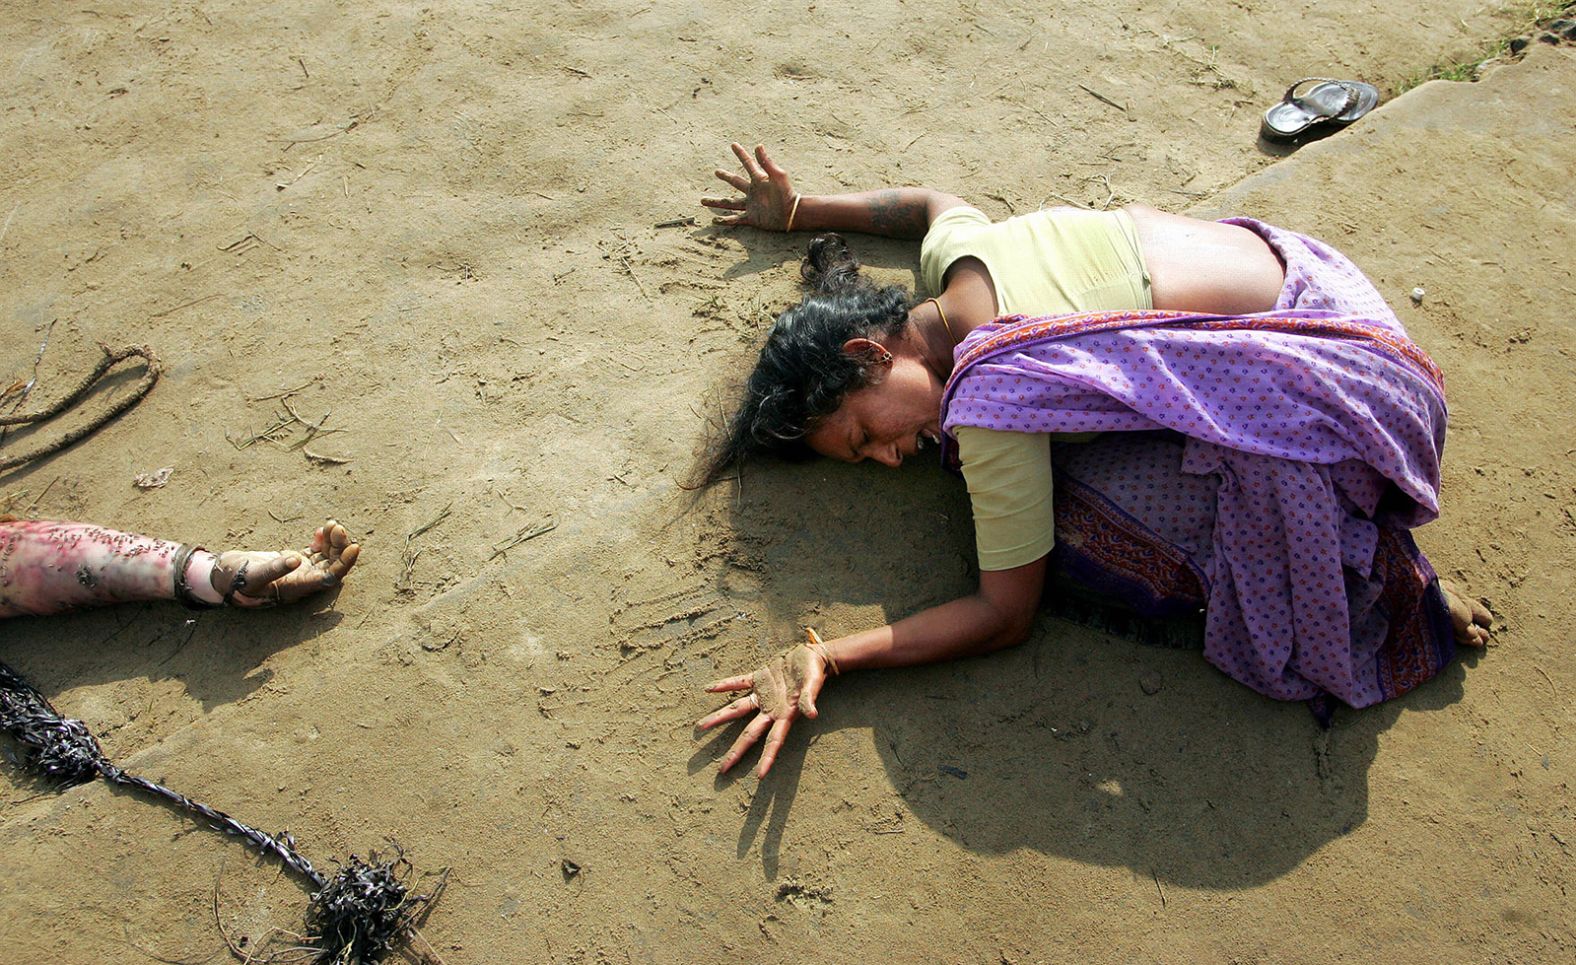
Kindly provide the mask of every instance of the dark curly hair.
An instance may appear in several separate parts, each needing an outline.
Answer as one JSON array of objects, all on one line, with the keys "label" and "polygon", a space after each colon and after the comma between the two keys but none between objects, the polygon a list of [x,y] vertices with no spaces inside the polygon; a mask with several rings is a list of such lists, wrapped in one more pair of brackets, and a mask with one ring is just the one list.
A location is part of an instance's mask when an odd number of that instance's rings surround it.
[{"label": "dark curly hair", "polygon": [[878,287],[860,274],[860,264],[839,234],[823,234],[812,240],[801,266],[801,276],[808,293],[800,303],[784,311],[772,326],[755,367],[745,384],[737,410],[707,449],[696,474],[696,486],[708,486],[725,477],[733,468],[765,455],[794,459],[812,455],[804,437],[818,422],[836,410],[848,393],[868,384],[866,365],[842,351],[845,343],[852,338],[884,339],[897,335],[907,323],[911,294],[900,286]]}]

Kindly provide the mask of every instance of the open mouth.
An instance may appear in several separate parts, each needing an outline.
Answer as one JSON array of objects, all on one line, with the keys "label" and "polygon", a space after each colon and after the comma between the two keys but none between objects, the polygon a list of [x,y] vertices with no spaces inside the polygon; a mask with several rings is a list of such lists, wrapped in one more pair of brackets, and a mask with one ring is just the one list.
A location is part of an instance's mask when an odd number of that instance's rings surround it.
[{"label": "open mouth", "polygon": [[916,434],[916,439],[915,452],[922,451],[932,445],[939,445],[940,440],[939,433],[929,429],[923,430]]}]

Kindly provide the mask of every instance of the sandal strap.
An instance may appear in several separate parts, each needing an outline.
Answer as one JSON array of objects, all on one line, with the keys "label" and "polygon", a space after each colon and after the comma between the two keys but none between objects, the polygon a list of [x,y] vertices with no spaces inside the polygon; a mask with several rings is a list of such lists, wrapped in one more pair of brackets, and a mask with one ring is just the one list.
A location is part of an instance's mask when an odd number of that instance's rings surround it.
[{"label": "sandal strap", "polygon": [[1296,97],[1296,91],[1304,85],[1312,83],[1329,83],[1340,87],[1345,96],[1342,106],[1332,114],[1310,111],[1320,117],[1337,117],[1345,113],[1355,106],[1359,99],[1358,91],[1350,85],[1337,79],[1322,77],[1306,77],[1295,82],[1288,88],[1283,98],[1283,103],[1294,104],[1307,110],[1302,101]]},{"label": "sandal strap", "polygon": [[204,547],[188,544],[182,544],[177,551],[173,563],[173,580],[174,598],[185,607],[192,610],[203,610],[219,608],[225,604],[211,603],[195,595],[186,578],[186,573],[191,556],[199,550],[206,551]]}]

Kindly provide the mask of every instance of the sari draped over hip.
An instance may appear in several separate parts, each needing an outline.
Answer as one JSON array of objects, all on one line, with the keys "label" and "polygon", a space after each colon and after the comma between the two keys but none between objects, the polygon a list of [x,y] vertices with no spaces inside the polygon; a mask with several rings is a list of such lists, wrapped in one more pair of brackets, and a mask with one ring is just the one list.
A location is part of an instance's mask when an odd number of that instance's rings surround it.
[{"label": "sari draped over hip", "polygon": [[1285,701],[1335,697],[1354,707],[1369,706],[1406,692],[1436,674],[1453,657],[1453,634],[1437,578],[1408,531],[1438,516],[1439,465],[1447,416],[1441,376],[1367,279],[1344,256],[1318,241],[1248,219],[1230,219],[1264,236],[1286,265],[1286,284],[1271,312],[1230,317],[1158,311],[1100,312],[1042,318],[1006,317],[977,329],[960,343],[942,401],[943,457],[955,462],[953,432],[959,425],[1025,432],[1103,432],[1090,443],[1054,446],[1056,544],[1051,572],[1151,617],[1204,613],[1204,655],[1216,667],[1259,692]]}]

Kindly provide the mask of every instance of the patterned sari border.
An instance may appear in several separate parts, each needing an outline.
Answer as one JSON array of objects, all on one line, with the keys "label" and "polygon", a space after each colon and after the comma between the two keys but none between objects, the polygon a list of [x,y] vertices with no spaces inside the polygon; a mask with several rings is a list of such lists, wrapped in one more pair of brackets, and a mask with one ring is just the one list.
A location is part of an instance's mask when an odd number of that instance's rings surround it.
[{"label": "patterned sari border", "polygon": [[1292,311],[1240,316],[1224,316],[1160,310],[1127,310],[1094,312],[1034,318],[1021,315],[1003,316],[991,324],[1002,327],[976,342],[957,359],[943,392],[943,413],[960,379],[974,365],[990,357],[1032,342],[1047,341],[1128,328],[1179,327],[1211,331],[1263,331],[1357,341],[1423,376],[1437,393],[1444,395],[1443,373],[1428,355],[1413,342],[1382,327],[1347,316],[1340,316],[1320,311]]}]

